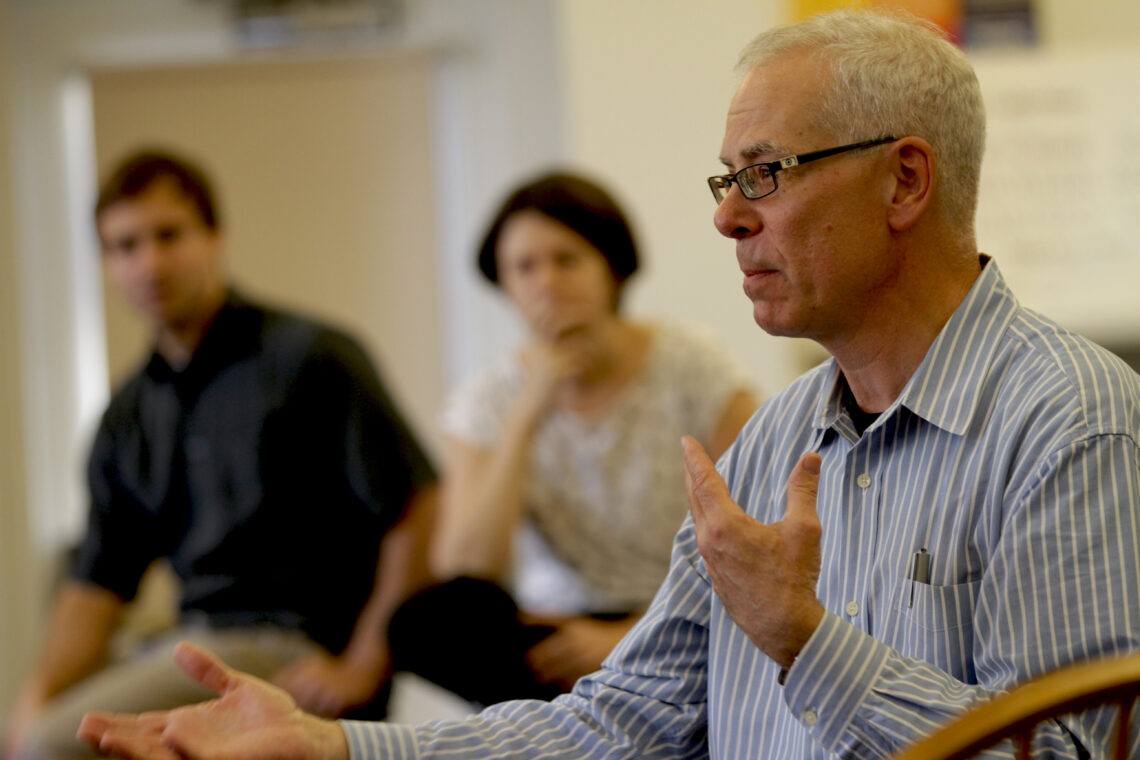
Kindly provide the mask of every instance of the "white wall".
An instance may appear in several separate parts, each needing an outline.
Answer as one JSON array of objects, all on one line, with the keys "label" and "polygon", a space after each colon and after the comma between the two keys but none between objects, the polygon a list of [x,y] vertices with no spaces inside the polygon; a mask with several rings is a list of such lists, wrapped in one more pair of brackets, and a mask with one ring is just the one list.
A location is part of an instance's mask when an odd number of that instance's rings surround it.
[{"label": "white wall", "polygon": [[980,190],[977,224],[979,248],[993,254],[1021,303],[1113,349],[1135,351],[1140,345],[1140,300],[1135,295],[1140,276],[1140,153],[1135,149],[1140,136],[1140,98],[1133,97],[1140,74],[1140,54],[1137,49],[1105,45],[1095,50],[1072,48],[1046,53],[979,57],[974,61],[987,105],[987,151]]},{"label": "white wall", "polygon": [[576,162],[607,182],[630,210],[646,258],[644,271],[632,282],[628,306],[634,314],[654,318],[666,317],[709,327],[746,363],[764,392],[772,393],[799,373],[791,353],[795,342],[768,337],[752,321],[750,304],[744,296],[733,243],[717,234],[712,222],[714,204],[705,179],[723,170],[718,160],[727,104],[735,83],[733,68],[740,50],[759,30],[782,20],[778,1],[718,0],[695,5],[687,0],[562,0],[561,10],[570,151]]}]

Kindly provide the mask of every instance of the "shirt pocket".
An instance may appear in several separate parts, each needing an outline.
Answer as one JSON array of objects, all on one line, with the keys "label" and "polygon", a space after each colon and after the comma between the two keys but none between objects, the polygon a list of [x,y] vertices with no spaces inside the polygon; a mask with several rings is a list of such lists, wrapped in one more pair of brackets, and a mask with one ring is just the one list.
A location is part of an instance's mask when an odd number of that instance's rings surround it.
[{"label": "shirt pocket", "polygon": [[[951,585],[929,585],[902,578],[895,586],[895,590],[883,629],[879,633],[882,639],[902,655],[923,660],[967,683],[976,683],[973,656],[975,644],[974,613],[981,590],[982,579]],[[913,584],[913,605],[911,594]]]},{"label": "shirt pocket", "polygon": [[964,628],[972,628],[974,611],[982,579],[963,583],[943,586],[927,584],[904,579],[896,591],[893,608],[903,626],[932,632],[951,631]]}]

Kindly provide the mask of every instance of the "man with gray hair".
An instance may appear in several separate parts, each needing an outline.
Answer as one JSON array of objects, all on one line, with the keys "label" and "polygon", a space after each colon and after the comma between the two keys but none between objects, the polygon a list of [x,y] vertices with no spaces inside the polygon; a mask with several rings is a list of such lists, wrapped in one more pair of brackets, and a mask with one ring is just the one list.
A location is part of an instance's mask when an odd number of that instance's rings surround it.
[{"label": "man with gray hair", "polygon": [[[295,710],[289,698],[188,646],[177,654],[187,671],[223,695],[212,707],[146,717],[90,715],[81,734],[102,750],[146,758],[286,755],[308,758],[758,758],[889,757],[960,713],[1033,676],[1074,661],[1140,650],[1140,378],[1111,354],[1018,305],[992,259],[977,252],[973,221],[984,136],[984,113],[977,79],[960,52],[920,22],[867,12],[840,12],[762,34],[742,58],[743,77],[730,106],[721,156],[728,173],[710,179],[718,231],[733,240],[756,322],[770,334],[812,338],[833,356],[762,407],[716,468],[692,439],[683,441],[692,510],[675,543],[671,572],[646,615],[595,673],[553,702],[507,702],[465,721],[414,727],[316,720]],[[1043,725],[1035,738],[1034,757],[1102,757],[1111,741],[1109,716],[1097,711]]]}]

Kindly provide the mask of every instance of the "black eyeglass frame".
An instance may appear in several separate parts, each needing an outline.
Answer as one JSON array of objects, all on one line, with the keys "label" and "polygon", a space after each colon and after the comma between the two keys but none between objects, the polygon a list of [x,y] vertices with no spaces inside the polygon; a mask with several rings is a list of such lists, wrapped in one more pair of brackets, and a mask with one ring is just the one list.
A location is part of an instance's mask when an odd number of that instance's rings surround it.
[{"label": "black eyeglass frame", "polygon": [[[747,166],[732,174],[710,176],[707,181],[718,206],[724,199],[735,182],[747,200],[757,200],[772,194],[778,189],[777,173],[782,170],[846,152],[880,145],[896,141],[901,138],[891,137],[883,137],[816,151],[784,157],[773,161],[761,162]],[[764,193],[749,195],[740,179],[743,174],[760,166],[766,167],[772,180],[772,188]]]}]

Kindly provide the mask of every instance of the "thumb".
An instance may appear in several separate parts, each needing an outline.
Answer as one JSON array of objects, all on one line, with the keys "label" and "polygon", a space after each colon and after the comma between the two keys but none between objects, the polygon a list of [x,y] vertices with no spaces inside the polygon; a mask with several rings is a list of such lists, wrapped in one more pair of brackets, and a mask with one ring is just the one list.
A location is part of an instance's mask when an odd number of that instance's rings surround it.
[{"label": "thumb", "polygon": [[178,665],[193,679],[207,688],[220,694],[224,694],[236,685],[238,674],[211,653],[184,640],[178,644],[174,651],[174,658]]},{"label": "thumb", "polygon": [[821,466],[821,456],[815,452],[810,452],[803,455],[797,463],[788,479],[787,511],[786,518],[797,518],[818,521],[818,515],[816,507]]}]

